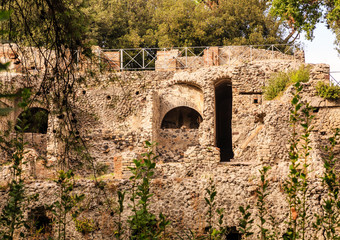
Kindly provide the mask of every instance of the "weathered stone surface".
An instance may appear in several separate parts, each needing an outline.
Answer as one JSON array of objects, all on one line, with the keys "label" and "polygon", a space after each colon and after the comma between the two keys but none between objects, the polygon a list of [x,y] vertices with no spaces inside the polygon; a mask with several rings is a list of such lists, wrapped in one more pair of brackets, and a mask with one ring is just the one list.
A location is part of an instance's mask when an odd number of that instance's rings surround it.
[{"label": "weathered stone surface", "polygon": [[[96,166],[100,166],[107,169],[103,179],[106,185],[106,195],[96,187],[90,171],[82,170],[77,173],[76,191],[86,194],[88,210],[82,215],[94,220],[98,227],[91,239],[112,239],[116,214],[107,210],[107,200],[116,201],[116,190],[128,190],[130,186],[128,179],[130,175],[128,167],[133,165],[132,160],[144,152],[143,142],[149,140],[160,142],[155,150],[160,156],[157,160],[157,168],[151,183],[153,196],[151,207],[154,213],[164,212],[172,222],[170,231],[174,233],[190,228],[202,232],[206,226],[205,219],[207,209],[204,198],[209,178],[214,180],[218,194],[216,198],[216,206],[225,208],[225,221],[228,226],[237,226],[240,215],[238,206],[251,204],[251,212],[255,214],[256,191],[259,180],[259,170],[264,165],[271,165],[268,177],[270,183],[268,201],[268,212],[275,216],[281,230],[289,212],[283,191],[283,184],[288,173],[289,159],[288,152],[291,133],[289,121],[291,95],[293,88],[289,87],[281,97],[271,101],[265,101],[263,97],[263,88],[272,73],[297,68],[303,63],[287,57],[286,59],[247,63],[241,62],[235,65],[217,66],[179,71],[155,72],[151,71],[135,72],[122,72],[98,76],[96,80],[77,90],[75,109],[80,134],[86,143]],[[313,120],[314,129],[311,135],[310,182],[308,213],[310,217],[320,205],[320,196],[323,192],[320,177],[323,171],[321,156],[321,149],[331,134],[333,129],[340,126],[340,102],[328,102],[316,96],[315,87],[318,81],[329,82],[329,66],[323,64],[311,65],[310,81],[304,84],[302,98],[318,109]],[[58,128],[58,119],[51,113],[49,117],[48,133],[44,136],[37,134],[25,136],[30,144],[29,170],[34,172],[26,180],[29,193],[38,192],[40,195],[39,201],[33,207],[51,203],[56,199],[57,185],[51,180],[53,167],[58,160],[59,149],[63,145],[57,140]],[[233,158],[228,162],[220,162],[220,150],[216,144],[216,136],[215,85],[224,82],[232,86],[232,122],[231,120]],[[162,118],[171,110],[182,106],[189,107],[200,113],[203,119],[198,129],[161,129]],[[0,203],[5,202],[6,190],[6,182],[10,178],[9,165],[0,167]],[[3,75],[1,81],[4,85],[19,88],[23,84],[22,76],[18,75],[11,78]],[[17,109],[8,118],[0,117],[0,129],[5,129],[6,120],[15,121],[21,112]],[[81,234],[75,231],[73,221],[69,229],[69,239],[82,239]],[[129,201],[128,195],[123,220],[131,213],[128,207]],[[217,65],[211,54],[208,65]],[[3,160],[9,156],[0,154]],[[336,149],[337,157],[340,151]],[[52,106],[43,106],[48,109]]]}]

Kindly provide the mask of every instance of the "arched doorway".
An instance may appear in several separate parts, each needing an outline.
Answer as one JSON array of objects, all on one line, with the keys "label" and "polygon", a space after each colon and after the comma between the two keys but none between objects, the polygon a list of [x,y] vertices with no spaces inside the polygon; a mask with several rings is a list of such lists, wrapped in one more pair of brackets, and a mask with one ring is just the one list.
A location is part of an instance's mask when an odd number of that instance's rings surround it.
[{"label": "arched doorway", "polygon": [[234,156],[232,148],[232,131],[231,127],[232,115],[232,88],[231,83],[226,81],[222,81],[224,82],[218,83],[215,87],[215,105],[216,117],[215,121],[216,127],[216,145],[220,150],[220,158],[222,162],[230,161]]}]

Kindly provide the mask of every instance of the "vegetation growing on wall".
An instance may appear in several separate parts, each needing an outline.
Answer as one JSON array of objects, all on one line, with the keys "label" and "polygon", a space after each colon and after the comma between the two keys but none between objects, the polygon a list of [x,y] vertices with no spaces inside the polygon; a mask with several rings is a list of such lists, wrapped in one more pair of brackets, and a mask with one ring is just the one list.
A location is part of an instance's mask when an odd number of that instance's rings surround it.
[{"label": "vegetation growing on wall", "polygon": [[[96,169],[78,130],[77,121],[72,100],[75,96],[75,90],[80,80],[75,76],[76,68],[76,57],[66,49],[85,49],[86,45],[85,30],[82,24],[84,6],[77,1],[49,1],[41,0],[15,1],[7,0],[2,3],[5,8],[13,11],[11,28],[7,35],[9,40],[35,46],[41,50],[47,49],[52,50],[57,54],[54,59],[47,55],[44,59],[49,67],[45,72],[39,72],[43,80],[36,93],[46,106],[55,105],[52,111],[60,125],[55,129],[57,137],[62,143],[62,152],[56,167],[60,169],[56,184],[59,190],[59,194],[50,209],[54,217],[53,222],[56,226],[58,239],[67,239],[68,217],[73,217],[78,231],[85,233],[94,231],[95,227],[86,220],[76,219],[79,215],[77,205],[86,196],[73,194],[73,169],[77,166],[81,167],[81,162],[88,161],[96,174]],[[266,1],[257,1],[252,5],[261,7],[252,11],[260,19],[251,19],[244,24],[236,24],[241,19],[235,21],[224,14],[228,9],[231,13],[239,2],[242,18],[252,17],[248,7],[249,1],[224,1],[206,6],[194,5],[190,2],[170,2],[159,8],[179,10],[172,20],[169,13],[162,16],[163,25],[154,30],[142,26],[141,31],[146,30],[145,34],[130,27],[126,41],[140,47],[146,43],[155,44],[193,44],[202,45],[217,36],[216,45],[220,42],[224,44],[232,40],[239,43],[270,42],[279,40],[279,26],[264,14],[268,9]],[[148,150],[141,159],[134,160],[135,166],[130,168],[133,175],[130,180],[132,184],[130,200],[128,199],[132,213],[128,221],[128,233],[122,228],[121,215],[124,209],[123,205],[125,193],[118,192],[119,218],[112,236],[121,239],[126,235],[134,239],[158,239],[165,238],[166,228],[170,223],[162,213],[157,217],[152,211],[150,186],[155,166],[155,157],[151,151],[152,145],[147,143]],[[284,187],[290,205],[288,225],[284,239],[304,239],[306,216],[306,195],[308,187],[307,169],[308,165],[310,124],[310,107],[302,107],[299,96],[295,95],[292,102],[293,106],[291,121],[305,129],[300,139],[294,129],[290,147],[291,166],[288,179]],[[26,237],[22,230],[25,225],[24,212],[29,210],[29,206],[22,204],[28,199],[21,175],[21,165],[25,144],[21,134],[14,142],[2,137],[0,143],[11,150],[13,172],[6,202],[2,210],[0,230],[0,237],[12,239],[16,232],[22,239]],[[328,197],[324,202],[323,210],[327,214],[317,219],[316,227],[327,232],[331,239],[339,221],[337,215],[332,214],[333,210],[338,208],[338,190],[334,190],[338,184],[334,176],[333,166],[335,161],[334,156],[325,161],[326,168],[325,183],[328,187]],[[206,199],[208,231],[201,239],[223,239],[227,231],[223,221],[224,214],[222,209],[215,209],[215,197],[217,193],[214,185],[211,181],[206,190],[207,195]],[[257,192],[261,239],[270,239],[272,235],[267,234],[265,209],[267,182],[265,178],[266,170],[261,171],[261,185]],[[305,69],[290,73],[271,88],[286,88],[288,84],[308,81],[307,72]],[[240,208],[242,215],[239,231],[249,238],[253,233],[251,226],[253,222],[248,208]],[[131,7],[129,13],[133,16],[127,22],[128,27],[133,25],[131,21],[136,18],[149,16],[150,12],[144,13],[136,12],[140,7],[153,1],[126,2],[138,7]],[[186,18],[183,12],[198,8],[200,18]],[[205,10],[215,14],[208,22],[200,21],[204,16]],[[94,178],[98,189],[105,191],[106,185]],[[234,32],[222,27],[226,24],[237,25]],[[196,23],[202,25],[192,36],[190,31]],[[158,33],[161,38],[154,42],[147,37]],[[27,125],[23,124],[16,128],[23,133]],[[217,31],[212,31],[207,25],[215,24]],[[218,225],[212,222],[217,213]],[[297,145],[299,141],[303,142],[301,151]],[[29,101],[22,107],[27,108],[33,101]],[[332,141],[332,147],[336,142],[336,136]],[[28,73],[27,78],[35,79]],[[300,158],[305,162],[299,163]],[[126,18],[119,21],[126,22]],[[168,26],[167,22],[174,24]],[[296,87],[301,91],[300,85]],[[181,33],[178,29],[184,29]],[[49,72],[53,68],[53,74]],[[335,224],[330,225],[329,221]]]},{"label": "vegetation growing on wall", "polygon": [[310,68],[303,65],[301,65],[298,69],[294,70],[291,70],[287,72],[280,72],[273,74],[269,80],[267,82],[264,88],[264,95],[266,100],[271,100],[275,98],[285,91],[287,87],[295,83],[306,82],[308,82],[309,78],[309,72]]},{"label": "vegetation growing on wall", "polygon": [[317,95],[321,97],[328,100],[336,100],[340,98],[340,86],[334,85],[333,84],[329,85],[323,82],[318,82],[316,87]]}]

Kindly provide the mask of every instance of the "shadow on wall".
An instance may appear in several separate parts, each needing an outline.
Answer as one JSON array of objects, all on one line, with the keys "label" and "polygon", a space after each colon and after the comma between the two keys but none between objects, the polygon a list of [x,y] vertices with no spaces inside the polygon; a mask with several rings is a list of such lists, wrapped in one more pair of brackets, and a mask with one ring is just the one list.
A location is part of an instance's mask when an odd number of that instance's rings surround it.
[{"label": "shadow on wall", "polygon": [[18,116],[16,126],[19,126],[22,130],[23,128],[25,133],[38,133],[45,134],[47,133],[48,123],[48,116],[49,112],[45,109],[41,108],[29,108],[29,109],[23,112]]}]

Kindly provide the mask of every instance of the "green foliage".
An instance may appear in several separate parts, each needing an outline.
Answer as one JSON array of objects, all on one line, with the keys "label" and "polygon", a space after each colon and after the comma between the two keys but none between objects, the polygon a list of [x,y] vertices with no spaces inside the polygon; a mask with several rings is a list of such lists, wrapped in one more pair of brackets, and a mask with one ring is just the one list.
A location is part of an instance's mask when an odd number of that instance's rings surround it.
[{"label": "green foliage", "polygon": [[90,0],[88,5],[85,11],[91,16],[91,29],[88,33],[88,37],[94,43],[107,48],[156,47],[189,46],[210,46],[277,43],[282,42],[283,30],[285,26],[277,22],[274,17],[268,14],[269,6],[267,1],[253,0],[241,0],[215,1],[212,5],[208,3],[214,1],[172,0],[122,0],[118,1],[114,0],[100,0],[98,1]]},{"label": "green foliage", "polygon": [[264,96],[266,100],[272,100],[285,90],[288,84],[289,80],[287,73],[282,72],[278,72],[280,73],[277,73],[270,78],[264,89]]},{"label": "green foliage", "polygon": [[280,17],[284,21],[288,22],[288,25],[294,30],[301,31],[305,31],[309,39],[313,38],[313,31],[315,28],[316,23],[318,23],[322,14],[322,10],[320,7],[320,2],[326,2],[324,1],[315,1],[293,0],[273,0],[271,12],[275,15]]},{"label": "green foliage", "polygon": [[118,210],[118,221],[116,221],[117,229],[117,230],[114,234],[115,238],[119,240],[122,239],[124,233],[122,221],[122,214],[124,210],[124,206],[125,192],[117,191],[118,197],[118,202],[119,206],[117,210]]},{"label": "green foliage", "polygon": [[[0,220],[0,235],[1,239],[8,239],[12,240],[17,233],[21,238],[26,237],[24,230],[29,228],[28,222],[24,217],[24,212],[26,211],[29,204],[31,200],[37,200],[38,194],[28,196],[25,191],[25,185],[24,181],[22,177],[22,164],[25,164],[27,162],[23,162],[24,156],[25,147],[27,144],[24,140],[24,132],[27,127],[24,123],[21,127],[17,126],[17,133],[16,138],[10,142],[7,142],[9,148],[14,148],[12,154],[11,177],[8,194],[6,201],[1,213]],[[27,88],[22,91],[22,101],[17,105],[25,110],[29,101],[30,96],[30,92]],[[0,142],[6,143],[6,140],[1,136]]]},{"label": "green foliage", "polygon": [[[225,234],[226,234],[227,230],[223,225],[224,209],[219,208],[215,210],[215,205],[216,205],[215,200],[215,198],[217,194],[216,188],[212,179],[210,177],[209,182],[209,187],[205,189],[208,196],[209,197],[204,197],[206,206],[208,206],[208,209],[206,221],[208,225],[207,227],[208,229],[208,238],[209,240],[216,239],[222,239]],[[218,215],[218,229],[213,227],[213,222],[214,212],[216,211]]]},{"label": "green foliage", "polygon": [[243,239],[249,239],[247,238],[253,235],[252,229],[254,221],[255,220],[251,218],[251,214],[248,210],[250,209],[250,206],[248,204],[245,209],[243,206],[239,206],[239,210],[242,216],[243,217],[239,219],[239,224],[238,229],[243,236]]},{"label": "green foliage", "polygon": [[330,100],[336,100],[340,98],[340,86],[334,85],[328,85],[321,81],[317,83],[316,89],[318,96],[319,96],[325,99]]},{"label": "green foliage", "polygon": [[44,109],[38,108],[29,108],[19,115],[20,120],[21,120],[17,125],[22,128],[22,124],[25,123],[27,127],[24,132],[39,133],[44,133],[45,135],[48,125],[48,111]]},{"label": "green foliage", "polygon": [[[287,229],[286,234],[285,232],[286,239],[305,239],[307,212],[307,206],[306,206],[308,186],[308,168],[309,164],[308,161],[311,148],[310,145],[310,134],[313,128],[311,122],[314,116],[311,115],[312,109],[308,103],[303,103],[299,94],[302,90],[302,87],[299,82],[294,85],[296,91],[291,102],[293,108],[292,108],[290,116],[290,121],[292,129],[292,135],[290,141],[290,148],[289,152],[290,162],[288,178],[284,184],[284,190],[287,196],[290,211]],[[302,133],[299,137],[299,128],[302,128]]]},{"label": "green foliage", "polygon": [[[0,10],[0,23],[8,20],[10,16],[10,11]],[[5,63],[1,63],[0,61],[0,72],[3,71],[9,70],[8,69],[10,65],[10,63],[9,62]],[[0,32],[0,36],[3,36],[1,35],[5,33],[4,32],[2,29]],[[1,108],[0,110],[0,115],[1,113]]]},{"label": "green foliage", "polygon": [[256,190],[257,196],[257,204],[256,204],[258,211],[258,216],[260,220],[260,226],[259,224],[260,230],[260,239],[262,240],[267,239],[269,229],[265,228],[265,223],[267,222],[266,217],[267,213],[266,202],[266,198],[269,194],[267,191],[268,185],[269,183],[267,179],[266,180],[266,175],[270,167],[266,166],[263,166],[262,170],[259,170],[259,171],[261,175],[261,180],[259,186],[260,187]]},{"label": "green foliage", "polygon": [[340,236],[337,230],[340,223],[340,210],[339,187],[340,185],[338,176],[336,173],[335,165],[338,159],[336,159],[334,150],[339,140],[340,132],[340,128],[337,128],[333,136],[328,139],[328,145],[324,146],[323,150],[324,152],[323,160],[324,164],[324,173],[322,178],[322,182],[327,191],[327,196],[322,200],[321,213],[314,213],[316,219],[313,226],[317,233],[323,233],[324,239],[330,240],[331,239],[340,239]]},{"label": "green foliage", "polygon": [[290,72],[280,72],[276,73],[269,79],[264,88],[264,95],[266,100],[271,100],[280,95],[283,91],[287,89],[287,87],[293,84],[303,82],[308,82],[309,78],[309,72],[310,68],[303,65],[301,65],[298,69],[289,71]]},{"label": "green foliage", "polygon": [[3,39],[12,42],[30,45],[31,46],[39,47],[43,46],[49,49],[54,48],[64,47],[72,49],[78,49],[85,39],[85,31],[87,31],[87,19],[82,11],[85,1],[81,0],[62,0],[58,1],[38,0],[27,0],[23,1],[5,0],[2,3],[2,10],[11,11],[9,24],[3,24],[2,29],[6,30],[7,32],[3,34]]},{"label": "green foliage", "polygon": [[95,226],[94,221],[84,217],[80,219],[76,218],[74,218],[75,226],[77,231],[83,234],[87,234],[93,232],[97,229],[96,224]]},{"label": "green foliage", "polygon": [[156,165],[155,160],[158,156],[153,153],[152,148],[155,146],[146,140],[145,145],[147,152],[143,153],[141,159],[134,159],[133,161],[135,165],[134,167],[129,167],[133,176],[129,177],[132,183],[131,194],[131,203],[130,208],[132,209],[133,215],[129,216],[128,224],[130,225],[131,235],[130,239],[157,239],[161,237],[161,235],[165,233],[166,226],[170,223],[162,213],[159,214],[158,220],[155,215],[149,211],[150,200],[153,194],[150,193],[150,180],[154,174],[154,169]]},{"label": "green foliage", "polygon": [[75,219],[79,216],[80,212],[80,208],[78,206],[81,201],[85,198],[85,195],[83,194],[78,195],[73,193],[74,183],[71,181],[74,176],[72,169],[66,172],[60,169],[58,179],[54,181],[56,182],[59,189],[58,198],[49,208],[53,215],[53,223],[56,224],[56,227],[58,235],[57,240],[64,240],[68,239],[66,232],[67,232],[67,227],[70,221],[69,218]]},{"label": "green foliage", "polygon": [[315,30],[316,24],[322,22],[326,19],[328,27],[330,27],[337,36],[337,44],[339,44],[340,10],[340,4],[338,0],[320,0],[316,1],[294,0],[273,0],[272,3],[271,13],[274,15],[279,17],[281,21],[288,23],[289,27],[292,29],[292,33],[296,33],[298,34],[303,30],[306,34],[307,39],[313,39],[313,31]]}]

